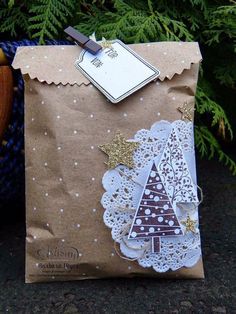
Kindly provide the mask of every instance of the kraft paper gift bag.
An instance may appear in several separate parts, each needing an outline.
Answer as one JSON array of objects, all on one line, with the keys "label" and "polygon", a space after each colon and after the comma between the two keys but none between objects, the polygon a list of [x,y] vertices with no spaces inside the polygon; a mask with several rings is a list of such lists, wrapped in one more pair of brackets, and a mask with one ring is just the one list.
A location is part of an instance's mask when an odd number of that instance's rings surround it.
[{"label": "kraft paper gift bag", "polygon": [[121,101],[115,104],[110,102],[74,65],[81,52],[81,48],[77,46],[43,46],[18,48],[12,67],[21,70],[25,83],[25,140],[26,202],[26,283],[61,280],[76,280],[92,278],[142,276],[172,278],[204,278],[202,263],[198,216],[198,204],[193,131],[194,98],[197,84],[199,64],[201,56],[197,43],[160,42],[148,44],[136,44],[128,46],[149,63],[160,71],[159,77]]}]

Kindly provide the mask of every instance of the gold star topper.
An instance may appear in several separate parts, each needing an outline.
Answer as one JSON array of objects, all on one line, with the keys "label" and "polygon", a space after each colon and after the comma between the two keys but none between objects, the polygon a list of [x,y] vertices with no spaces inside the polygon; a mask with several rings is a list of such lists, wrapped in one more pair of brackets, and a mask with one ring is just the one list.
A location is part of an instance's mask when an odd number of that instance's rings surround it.
[{"label": "gold star topper", "polygon": [[193,116],[192,112],[196,109],[193,108],[195,107],[189,106],[187,102],[185,102],[182,107],[178,107],[177,109],[182,115],[182,120],[186,120],[193,121]]},{"label": "gold star topper", "polygon": [[110,48],[112,48],[112,42],[111,41],[107,41],[103,36],[102,39],[101,45],[103,49]]},{"label": "gold star topper", "polygon": [[109,169],[115,168],[117,165],[122,164],[127,166],[130,168],[132,168],[134,164],[133,161],[133,155],[134,151],[138,148],[140,144],[136,142],[127,141],[123,135],[119,132],[117,132],[111,143],[110,143],[98,146],[102,151],[108,155],[108,160],[107,164]]},{"label": "gold star topper", "polygon": [[181,222],[185,227],[186,228],[185,232],[189,232],[189,231],[193,233],[198,233],[196,232],[196,228],[195,226],[197,222],[196,220],[192,220],[188,214],[187,217],[186,221],[181,221]]}]

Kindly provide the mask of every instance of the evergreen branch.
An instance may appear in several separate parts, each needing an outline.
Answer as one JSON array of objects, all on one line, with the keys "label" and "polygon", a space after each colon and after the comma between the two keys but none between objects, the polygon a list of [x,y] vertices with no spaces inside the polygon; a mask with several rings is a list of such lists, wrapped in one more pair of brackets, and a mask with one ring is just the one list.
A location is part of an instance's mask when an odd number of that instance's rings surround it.
[{"label": "evergreen branch", "polygon": [[215,67],[214,73],[216,78],[220,81],[220,84],[223,84],[232,88],[233,89],[235,89],[236,75],[236,62],[232,62],[230,65],[227,61],[229,60],[223,60],[222,64],[219,65]]},{"label": "evergreen branch", "polygon": [[15,7],[13,6],[14,2],[10,1],[12,2],[9,2],[9,7],[5,5],[1,7],[0,8],[1,29],[2,34],[3,33],[9,33],[13,37],[17,36],[17,33],[19,30],[29,35],[29,31],[28,26],[29,28],[28,19],[29,17],[27,13],[26,13],[22,10],[24,7],[24,3]]},{"label": "evergreen branch", "polygon": [[224,125],[224,129],[226,127],[230,135],[231,140],[233,137],[233,132],[231,126],[223,108],[217,103],[213,100],[208,97],[200,86],[197,88],[196,99],[196,106],[197,112],[201,113],[199,114],[210,113],[212,116],[212,121],[211,125],[213,126],[217,125],[220,126]]},{"label": "evergreen branch", "polygon": [[152,1],[153,0],[147,0],[148,8],[151,15],[154,14],[153,6]]},{"label": "evergreen branch", "polygon": [[[120,0],[114,0],[114,6],[115,12],[109,12],[105,13],[107,20],[105,24],[104,22],[97,27],[98,37],[104,37],[108,39],[120,38],[122,40],[129,43],[136,42],[144,42],[162,40],[192,40],[193,37],[183,22],[172,19],[171,17],[153,9],[151,2],[149,0],[149,10],[147,11],[140,10],[130,6],[126,3]],[[76,27],[80,29],[85,27],[80,24]]]},{"label": "evergreen branch", "polygon": [[216,155],[218,155],[218,158],[220,162],[222,162],[229,168],[233,175],[236,175],[236,162],[229,157],[226,153],[224,153],[215,137],[213,135],[208,129],[206,126],[195,126],[195,140],[196,146],[198,150],[200,153],[201,157],[208,157],[206,158],[211,159]]},{"label": "evergreen branch", "polygon": [[8,3],[8,7],[11,8],[14,6],[15,2],[15,0],[9,0]]},{"label": "evergreen branch", "polygon": [[193,36],[188,30],[186,26],[183,22],[172,19],[168,16],[163,15],[157,12],[156,13],[156,14],[162,25],[165,30],[164,40],[182,40],[191,41],[193,40]]},{"label": "evergreen branch", "polygon": [[30,13],[35,15],[30,18],[30,24],[31,22],[30,29],[34,32],[31,38],[39,38],[39,43],[42,44],[45,42],[45,37],[52,39],[58,34],[58,30],[63,28],[63,24],[67,24],[68,17],[72,17],[73,10],[75,7],[75,1],[65,0],[37,0],[37,5],[33,5],[30,10]]},{"label": "evergreen branch", "polygon": [[229,38],[235,40],[236,38],[236,5],[234,4],[232,5],[224,6],[220,6],[218,7],[214,10],[209,13],[208,22],[208,27],[209,29],[204,31],[203,33],[208,37],[207,44],[211,46],[214,42],[219,43],[221,39],[221,37]]}]

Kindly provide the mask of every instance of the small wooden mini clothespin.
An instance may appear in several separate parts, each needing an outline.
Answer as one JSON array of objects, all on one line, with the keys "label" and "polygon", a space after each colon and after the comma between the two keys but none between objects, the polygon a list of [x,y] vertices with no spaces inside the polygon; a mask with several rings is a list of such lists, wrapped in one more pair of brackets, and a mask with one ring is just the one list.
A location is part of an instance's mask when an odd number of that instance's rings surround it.
[{"label": "small wooden mini clothespin", "polygon": [[83,34],[74,29],[73,27],[69,26],[64,31],[75,43],[84,49],[88,50],[91,53],[95,55],[96,54],[102,49],[102,46],[97,43]]}]

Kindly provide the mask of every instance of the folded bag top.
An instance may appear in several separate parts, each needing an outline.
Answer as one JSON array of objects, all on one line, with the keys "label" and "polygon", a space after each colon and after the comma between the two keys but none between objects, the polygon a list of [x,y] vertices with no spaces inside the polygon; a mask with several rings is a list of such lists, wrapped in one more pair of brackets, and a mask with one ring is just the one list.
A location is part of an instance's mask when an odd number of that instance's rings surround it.
[{"label": "folded bag top", "polygon": [[[31,79],[36,79],[42,82],[67,85],[68,84],[72,85],[75,84],[79,85],[83,84],[87,85],[90,83],[87,78],[75,68],[74,64],[82,50],[79,46],[74,45],[72,46],[46,46],[20,47],[17,49],[17,53],[12,65],[16,69],[21,69],[22,74],[28,74]],[[202,58],[199,48],[198,43],[194,42],[157,42],[159,43],[141,44],[133,44],[128,46],[151,64],[160,70],[160,74],[159,78],[162,82],[165,79],[172,79],[175,74],[180,74],[185,70],[191,68],[192,64],[196,64],[200,62]]]},{"label": "folded bag top", "polygon": [[[197,185],[196,178],[193,130],[194,98],[197,84],[199,64],[202,58],[197,42],[160,42],[158,43],[128,45],[132,49],[153,66],[160,70],[160,77],[116,104],[111,104],[106,98],[74,65],[82,50],[79,46],[39,46],[18,48],[12,65],[16,69],[21,69],[25,83],[25,146],[26,188],[26,282],[33,282],[63,280],[75,280],[92,278],[145,276],[171,278],[204,278],[199,234],[197,203],[194,197]],[[161,180],[163,189],[166,215],[173,215],[170,220],[163,220],[158,208],[156,212],[150,212],[150,217],[156,217],[161,228],[169,226],[169,236],[156,230],[158,247],[151,248],[151,239],[128,239],[133,235],[140,235],[139,226],[141,219],[142,203],[152,192],[144,188],[152,176],[153,172],[159,172],[155,180]],[[107,144],[114,143],[117,139],[128,145],[130,140],[138,143],[132,156],[134,165],[133,169],[123,165],[107,169]],[[175,197],[167,183],[173,169],[179,185],[188,183],[189,194]],[[164,157],[171,153],[172,144],[181,164],[163,168]],[[185,180],[178,173],[184,166],[186,171]],[[179,228],[180,237],[173,237],[173,231]],[[148,232],[153,235],[154,230],[151,226]],[[182,199],[184,206],[178,206]],[[185,105],[190,106],[185,113]],[[140,228],[146,228],[145,223]]]}]

